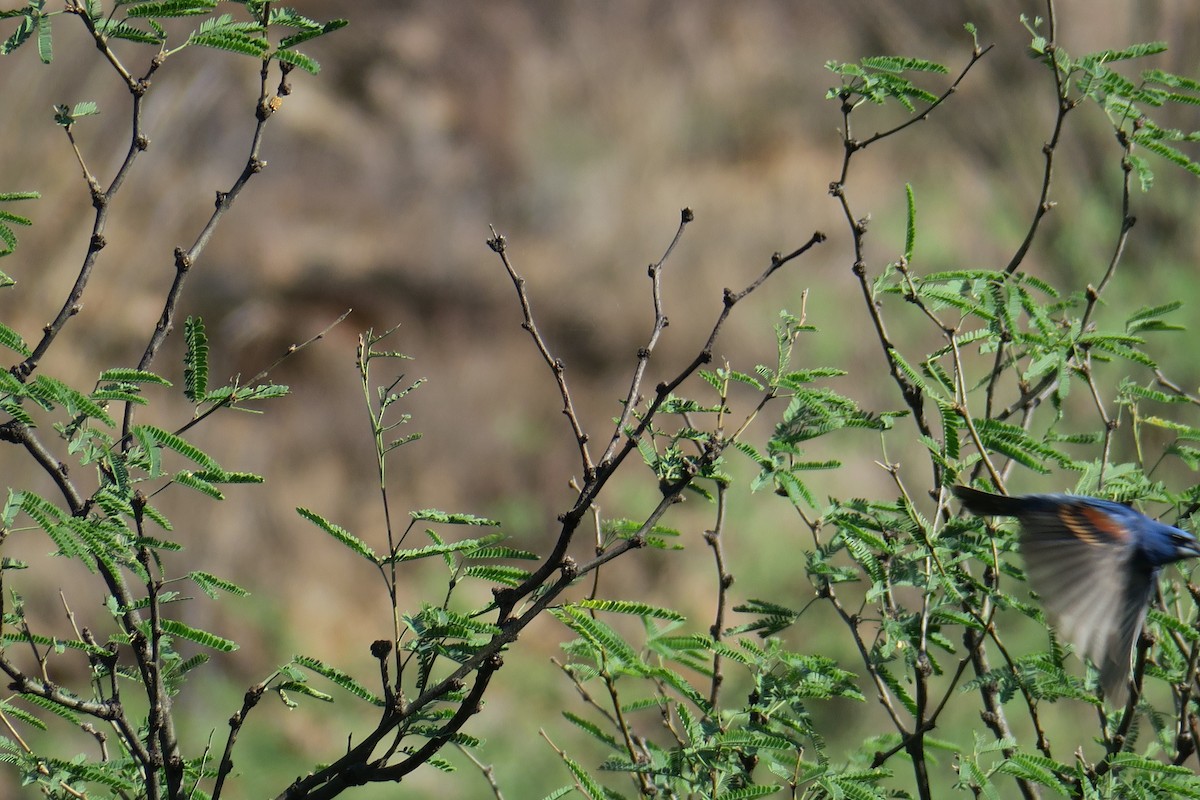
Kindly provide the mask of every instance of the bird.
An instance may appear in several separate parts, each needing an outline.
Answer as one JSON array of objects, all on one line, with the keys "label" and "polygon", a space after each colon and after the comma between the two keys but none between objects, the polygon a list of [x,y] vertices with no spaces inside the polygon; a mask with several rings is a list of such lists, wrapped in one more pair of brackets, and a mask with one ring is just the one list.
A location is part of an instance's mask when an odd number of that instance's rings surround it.
[{"label": "bird", "polygon": [[1020,523],[1019,547],[1030,585],[1039,596],[1052,624],[1082,657],[1087,657],[1098,668],[1103,695],[1116,705],[1124,704],[1134,644],[1141,630],[1163,566],[1200,555],[1200,542],[1187,532],[1152,519],[1127,506],[1099,498],[1062,494],[1000,495],[956,485],[951,489],[968,511],[981,516],[1015,517]]}]

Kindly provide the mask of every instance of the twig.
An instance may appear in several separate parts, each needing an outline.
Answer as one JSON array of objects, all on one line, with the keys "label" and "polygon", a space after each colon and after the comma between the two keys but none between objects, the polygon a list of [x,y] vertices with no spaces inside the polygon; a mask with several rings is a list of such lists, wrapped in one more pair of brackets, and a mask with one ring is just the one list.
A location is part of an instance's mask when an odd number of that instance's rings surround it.
[{"label": "twig", "polygon": [[245,694],[241,708],[229,720],[230,729],[218,768],[217,776],[211,796],[212,800],[220,800],[225,782],[233,768],[232,753],[239,733],[249,713],[260,701],[266,687],[265,682],[250,687]]},{"label": "twig", "polygon": [[[718,483],[716,489],[717,506],[715,526],[704,534],[704,540],[712,550],[717,580],[717,605],[710,634],[714,642],[720,642],[723,636],[728,592],[734,581],[733,575],[728,572],[726,567],[722,541],[722,535],[725,525],[727,505],[727,486],[723,483]],[[722,671],[722,655],[714,651],[709,700],[710,707],[717,709],[720,689],[724,681],[724,675]]]},{"label": "twig", "polygon": [[662,332],[670,324],[662,306],[661,283],[663,267],[680,240],[686,226],[695,219],[691,208],[684,208],[681,212],[680,224],[674,236],[659,261],[648,266],[648,274],[651,280],[651,296],[654,314],[651,333],[646,343],[638,352],[637,364],[635,368],[621,413],[615,426],[611,439],[600,460],[604,462],[611,459],[640,399],[642,381],[649,361]]},{"label": "twig", "polygon": [[[877,338],[883,350],[892,379],[898,387],[921,435],[934,439],[933,432],[924,414],[924,397],[921,389],[912,382],[904,372],[895,346],[888,333],[881,311],[875,301],[873,288],[867,277],[864,243],[870,217],[857,217],[851,209],[846,192],[846,185],[851,161],[855,153],[875,142],[898,133],[914,123],[925,119],[951,95],[977,62],[990,50],[991,46],[981,49],[976,46],[969,61],[949,88],[923,111],[911,120],[861,141],[854,138],[851,126],[851,114],[855,107],[850,101],[849,93],[843,93],[841,109],[843,120],[843,158],[839,178],[830,185],[829,192],[838,200],[851,233],[854,253],[853,272],[857,279]],[[941,485],[940,466],[934,462],[934,485]]]},{"label": "twig", "polygon": [[567,418],[578,447],[586,480],[596,473],[588,448],[589,437],[583,430],[578,418],[565,377],[565,365],[562,359],[553,356],[534,319],[525,284],[525,279],[518,274],[508,256],[506,239],[492,228],[492,236],[487,242],[490,248],[498,254],[516,290],[524,319],[522,326],[531,336],[543,360],[550,368],[554,375],[563,404],[563,413]]},{"label": "twig", "polygon": [[[261,172],[268,164],[259,157],[266,126],[276,107],[270,102],[268,86],[270,59],[263,59],[260,71],[260,90],[255,109],[257,122],[251,138],[250,152],[243,170],[228,191],[217,191],[214,211],[189,249],[176,248],[174,259],[175,275],[167,294],[158,322],[137,366],[141,370],[148,370],[165,340],[173,328],[175,311],[189,272],[201,256],[220,222],[253,176]],[[133,403],[126,403],[121,436],[128,446],[128,437],[132,425]],[[281,78],[279,93],[286,94],[285,78]]]},{"label": "twig", "polygon": [[1045,58],[1049,60],[1053,74],[1058,105],[1053,130],[1049,141],[1043,145],[1044,165],[1043,179],[1036,207],[1025,237],[1003,271],[1011,275],[1019,268],[1030,248],[1043,218],[1055,205],[1048,200],[1053,177],[1054,158],[1067,114],[1078,105],[1068,99],[1066,86],[1058,62],[1058,51],[1056,39],[1056,18],[1053,0],[1047,0],[1048,18],[1048,36],[1044,51]]},{"label": "twig", "polygon": [[504,800],[503,795],[495,777],[495,770],[493,766],[489,764],[485,764],[481,761],[466,747],[456,742],[456,746],[460,753],[466,757],[481,773],[487,782],[492,792],[493,796],[496,800]]}]

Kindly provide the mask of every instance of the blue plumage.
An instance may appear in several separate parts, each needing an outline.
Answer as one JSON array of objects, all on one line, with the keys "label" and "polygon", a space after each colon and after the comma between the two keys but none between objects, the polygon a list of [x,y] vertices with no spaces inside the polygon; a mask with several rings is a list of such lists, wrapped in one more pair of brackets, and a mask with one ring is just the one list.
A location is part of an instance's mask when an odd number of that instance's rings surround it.
[{"label": "blue plumage", "polygon": [[1200,543],[1188,532],[1156,521],[1124,505],[1090,497],[1063,495],[1000,496],[958,485],[952,489],[967,509],[978,515],[1015,516],[1021,524],[1020,547],[1030,584],[1041,598],[1050,619],[1060,633],[1099,668],[1104,695],[1118,704],[1125,698],[1133,646],[1143,624],[1161,567],[1182,559],[1200,556]]}]

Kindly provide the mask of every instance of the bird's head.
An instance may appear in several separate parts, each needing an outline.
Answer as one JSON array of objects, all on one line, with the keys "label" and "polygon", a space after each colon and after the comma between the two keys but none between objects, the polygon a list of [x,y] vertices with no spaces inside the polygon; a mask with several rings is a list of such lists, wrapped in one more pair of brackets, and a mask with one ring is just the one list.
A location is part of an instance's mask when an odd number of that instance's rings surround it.
[{"label": "bird's head", "polygon": [[1163,525],[1152,532],[1143,546],[1152,561],[1160,565],[1195,557],[1200,557],[1200,541],[1190,534],[1177,528]]},{"label": "bird's head", "polygon": [[1200,556],[1200,542],[1190,534],[1175,529],[1171,537],[1171,542],[1175,549],[1177,559],[1196,557]]}]

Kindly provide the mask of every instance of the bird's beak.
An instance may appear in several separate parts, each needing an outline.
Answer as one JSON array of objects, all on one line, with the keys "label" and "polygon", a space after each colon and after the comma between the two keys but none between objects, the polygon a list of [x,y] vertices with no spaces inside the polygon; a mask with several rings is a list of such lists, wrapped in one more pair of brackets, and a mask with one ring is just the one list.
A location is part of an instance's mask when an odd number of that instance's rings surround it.
[{"label": "bird's beak", "polygon": [[1195,557],[1200,557],[1200,541],[1193,540],[1177,546],[1176,557],[1179,559],[1183,559]]}]

